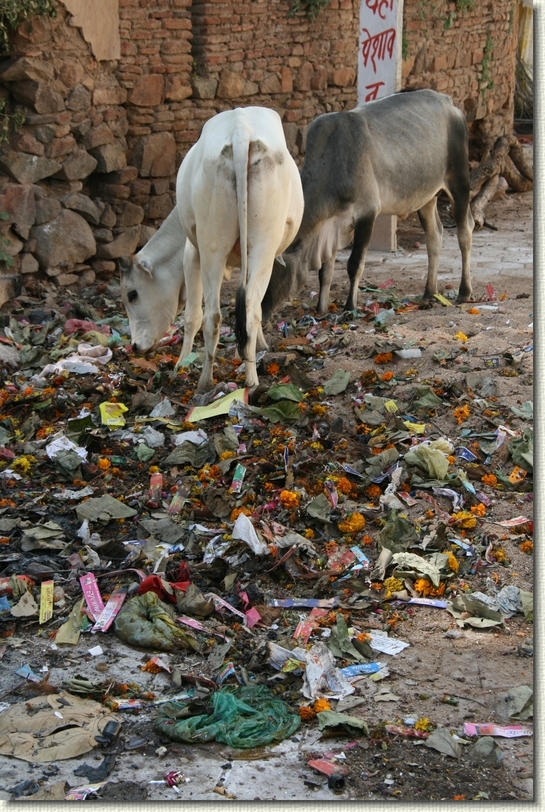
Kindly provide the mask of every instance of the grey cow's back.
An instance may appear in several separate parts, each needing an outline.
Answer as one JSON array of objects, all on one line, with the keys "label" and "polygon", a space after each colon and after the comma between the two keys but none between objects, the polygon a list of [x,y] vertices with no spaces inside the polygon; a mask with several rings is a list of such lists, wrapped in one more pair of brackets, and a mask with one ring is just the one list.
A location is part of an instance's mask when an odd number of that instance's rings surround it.
[{"label": "grey cow's back", "polygon": [[[467,150],[467,128],[463,114],[453,104],[450,97],[427,90],[392,95],[346,112],[325,114],[314,120],[308,131],[305,160],[301,175],[306,202],[312,189],[312,203],[306,206],[298,238],[302,238],[319,223],[344,206],[379,206],[382,213],[404,215],[414,211],[424,188],[430,196],[436,193],[441,185],[437,180],[446,177],[451,169],[460,165],[460,149]],[[366,187],[366,196],[362,199],[362,187]]]}]

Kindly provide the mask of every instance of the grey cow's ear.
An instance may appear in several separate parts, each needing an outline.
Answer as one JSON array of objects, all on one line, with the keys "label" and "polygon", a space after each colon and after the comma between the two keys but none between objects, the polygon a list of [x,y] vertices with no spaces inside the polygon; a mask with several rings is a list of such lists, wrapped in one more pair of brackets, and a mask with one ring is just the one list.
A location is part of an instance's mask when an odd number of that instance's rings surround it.
[{"label": "grey cow's ear", "polygon": [[137,261],[136,264],[140,269],[146,273],[151,277],[153,276],[153,268],[149,261],[145,259],[140,260],[142,261]]}]

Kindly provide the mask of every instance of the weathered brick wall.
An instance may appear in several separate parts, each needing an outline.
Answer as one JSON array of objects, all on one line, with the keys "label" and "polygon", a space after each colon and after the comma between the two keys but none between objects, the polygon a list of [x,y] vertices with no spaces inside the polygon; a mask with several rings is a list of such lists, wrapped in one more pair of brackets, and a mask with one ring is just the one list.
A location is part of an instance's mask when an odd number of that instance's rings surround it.
[{"label": "weathered brick wall", "polygon": [[[289,148],[299,162],[303,158],[307,125],[320,113],[353,108],[356,104],[359,0],[332,0],[312,22],[303,11],[289,17],[291,0],[119,0],[120,60],[98,61],[61,1],[56,19],[36,18],[31,30],[24,24],[12,40],[12,59],[0,63],[0,97],[21,108],[26,116],[25,123],[0,150],[0,209],[9,213],[9,221],[0,221],[0,229],[15,260],[14,270],[30,280],[38,271],[58,284],[89,284],[97,277],[114,274],[117,259],[143,245],[173,207],[176,170],[207,119],[225,109],[253,104],[272,107],[282,116]],[[515,1],[404,0],[403,86],[427,86],[449,93],[468,118],[472,139],[477,146],[512,129],[517,22]]]},{"label": "weathered brick wall", "polygon": [[470,139],[476,147],[512,131],[513,121],[517,32],[517,4],[512,0],[495,0],[491,2],[476,0],[463,10],[464,3],[447,0],[404,0],[404,56],[402,75],[404,87],[428,86],[452,96],[454,103],[464,111],[470,128]]}]

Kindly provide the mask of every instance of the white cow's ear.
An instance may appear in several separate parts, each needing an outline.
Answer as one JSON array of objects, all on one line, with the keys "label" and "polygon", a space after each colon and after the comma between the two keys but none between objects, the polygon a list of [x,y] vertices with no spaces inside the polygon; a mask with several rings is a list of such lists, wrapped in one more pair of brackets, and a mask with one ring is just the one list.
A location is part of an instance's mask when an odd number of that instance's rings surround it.
[{"label": "white cow's ear", "polygon": [[139,268],[150,276],[150,277],[153,276],[153,268],[149,261],[145,259],[140,260],[136,263]]},{"label": "white cow's ear", "polygon": [[286,264],[282,254],[281,254],[277,256],[276,259],[282,266],[286,267]]}]

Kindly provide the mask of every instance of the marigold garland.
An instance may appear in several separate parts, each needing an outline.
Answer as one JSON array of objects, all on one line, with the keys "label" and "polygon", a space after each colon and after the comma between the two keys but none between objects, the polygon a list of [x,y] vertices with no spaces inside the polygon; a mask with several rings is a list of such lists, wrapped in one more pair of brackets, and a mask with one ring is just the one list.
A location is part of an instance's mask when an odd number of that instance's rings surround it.
[{"label": "marigold garland", "polygon": [[393,358],[392,352],[388,352],[384,353],[380,353],[374,357],[374,363],[378,365],[383,365],[391,362]]},{"label": "marigold garland", "polygon": [[283,507],[287,509],[291,509],[299,507],[299,495],[292,491],[286,490],[282,490],[279,496],[280,501]]}]

